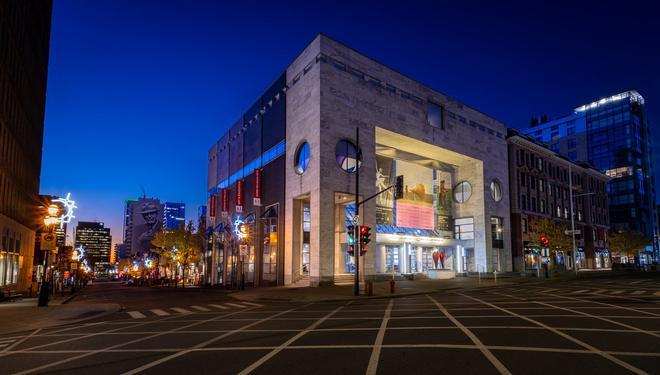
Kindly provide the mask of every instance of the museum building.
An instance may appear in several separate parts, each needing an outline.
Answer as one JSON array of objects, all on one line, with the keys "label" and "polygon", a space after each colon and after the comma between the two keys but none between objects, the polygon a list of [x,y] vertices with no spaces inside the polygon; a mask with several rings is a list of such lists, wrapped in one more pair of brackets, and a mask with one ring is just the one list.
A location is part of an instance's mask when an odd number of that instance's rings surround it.
[{"label": "museum building", "polygon": [[[465,272],[507,272],[512,270],[510,227],[507,129],[501,122],[380,63],[323,34],[319,34],[255,103],[209,150],[207,225],[209,229],[210,278],[213,284],[236,285],[315,285],[351,281],[356,261],[348,253],[347,227],[355,217],[355,170],[359,167],[360,199],[368,198],[392,185],[396,176],[404,176],[403,198],[395,200],[391,189],[366,202],[359,210],[359,222],[372,228],[372,240],[359,264],[365,280],[396,276],[446,278]],[[355,140],[359,129],[359,145]]]}]

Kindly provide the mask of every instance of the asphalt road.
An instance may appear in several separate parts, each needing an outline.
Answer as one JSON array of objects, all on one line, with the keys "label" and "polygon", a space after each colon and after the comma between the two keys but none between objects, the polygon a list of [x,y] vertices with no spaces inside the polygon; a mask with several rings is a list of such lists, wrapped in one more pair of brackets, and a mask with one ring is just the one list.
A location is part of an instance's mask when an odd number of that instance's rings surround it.
[{"label": "asphalt road", "polygon": [[[200,294],[206,297],[158,300],[155,296],[150,303],[128,305],[127,310],[89,323],[33,331],[0,337],[0,373],[135,374],[235,374],[239,373],[272,374],[492,374],[595,374],[660,373],[660,292],[660,277],[633,276],[530,284],[446,292],[397,298],[365,299],[343,302],[298,304],[288,303],[249,303],[233,301],[224,293]],[[117,291],[117,297],[130,302],[138,291]]]}]

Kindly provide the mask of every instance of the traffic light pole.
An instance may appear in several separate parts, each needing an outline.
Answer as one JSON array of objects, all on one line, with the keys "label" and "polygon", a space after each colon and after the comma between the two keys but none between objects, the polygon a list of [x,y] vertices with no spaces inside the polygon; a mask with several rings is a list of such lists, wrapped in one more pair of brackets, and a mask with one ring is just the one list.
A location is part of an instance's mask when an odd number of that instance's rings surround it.
[{"label": "traffic light pole", "polygon": [[359,176],[361,153],[359,142],[359,128],[356,126],[356,149],[355,172],[355,197],[354,234],[355,243],[354,252],[355,265],[354,280],[354,295],[359,296],[360,252],[360,238],[359,240],[360,233],[359,229],[360,225],[359,220]]}]

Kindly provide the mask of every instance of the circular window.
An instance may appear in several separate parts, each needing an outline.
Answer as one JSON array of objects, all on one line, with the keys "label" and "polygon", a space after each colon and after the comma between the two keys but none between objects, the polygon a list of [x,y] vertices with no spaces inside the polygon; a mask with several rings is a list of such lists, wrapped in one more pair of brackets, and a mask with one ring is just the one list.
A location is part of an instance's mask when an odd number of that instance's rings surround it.
[{"label": "circular window", "polygon": [[295,155],[295,169],[296,173],[300,175],[304,173],[308,166],[309,162],[309,145],[307,142],[303,142],[298,148]]},{"label": "circular window", "polygon": [[463,181],[458,184],[454,187],[454,198],[456,202],[460,203],[464,203],[468,201],[471,195],[472,191],[471,186],[467,181]]},{"label": "circular window", "polygon": [[501,201],[502,197],[502,187],[500,181],[496,179],[493,179],[490,185],[491,198],[492,197],[494,201],[498,202]]},{"label": "circular window", "polygon": [[335,151],[336,153],[336,159],[338,164],[345,172],[349,173],[353,173],[360,164],[357,147],[351,142],[347,140],[342,140],[337,143]]}]

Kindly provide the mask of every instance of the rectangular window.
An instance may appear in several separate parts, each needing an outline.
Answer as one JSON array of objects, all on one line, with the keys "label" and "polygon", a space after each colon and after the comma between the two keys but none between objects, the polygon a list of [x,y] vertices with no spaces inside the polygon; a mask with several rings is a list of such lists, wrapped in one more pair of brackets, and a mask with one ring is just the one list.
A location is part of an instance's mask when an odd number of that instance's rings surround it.
[{"label": "rectangular window", "polygon": [[444,129],[443,114],[443,108],[439,105],[431,102],[427,102],[427,121],[428,125],[432,126],[437,128]]},{"label": "rectangular window", "polygon": [[569,139],[567,142],[567,147],[570,149],[575,149],[576,147],[576,140],[574,139]]},{"label": "rectangular window", "polygon": [[522,231],[523,233],[527,233],[528,231],[528,222],[526,218],[522,218]]},{"label": "rectangular window", "polygon": [[501,248],[501,246],[495,246],[495,241],[500,241],[500,243],[503,239],[503,220],[505,220],[501,217],[491,217],[491,233],[493,242],[493,247],[496,247]]},{"label": "rectangular window", "polygon": [[575,134],[575,127],[573,126],[567,128],[567,135],[570,135],[568,136]]},{"label": "rectangular window", "polygon": [[474,239],[474,221],[472,217],[467,218],[457,218],[454,223],[455,227],[455,238],[462,240]]}]

